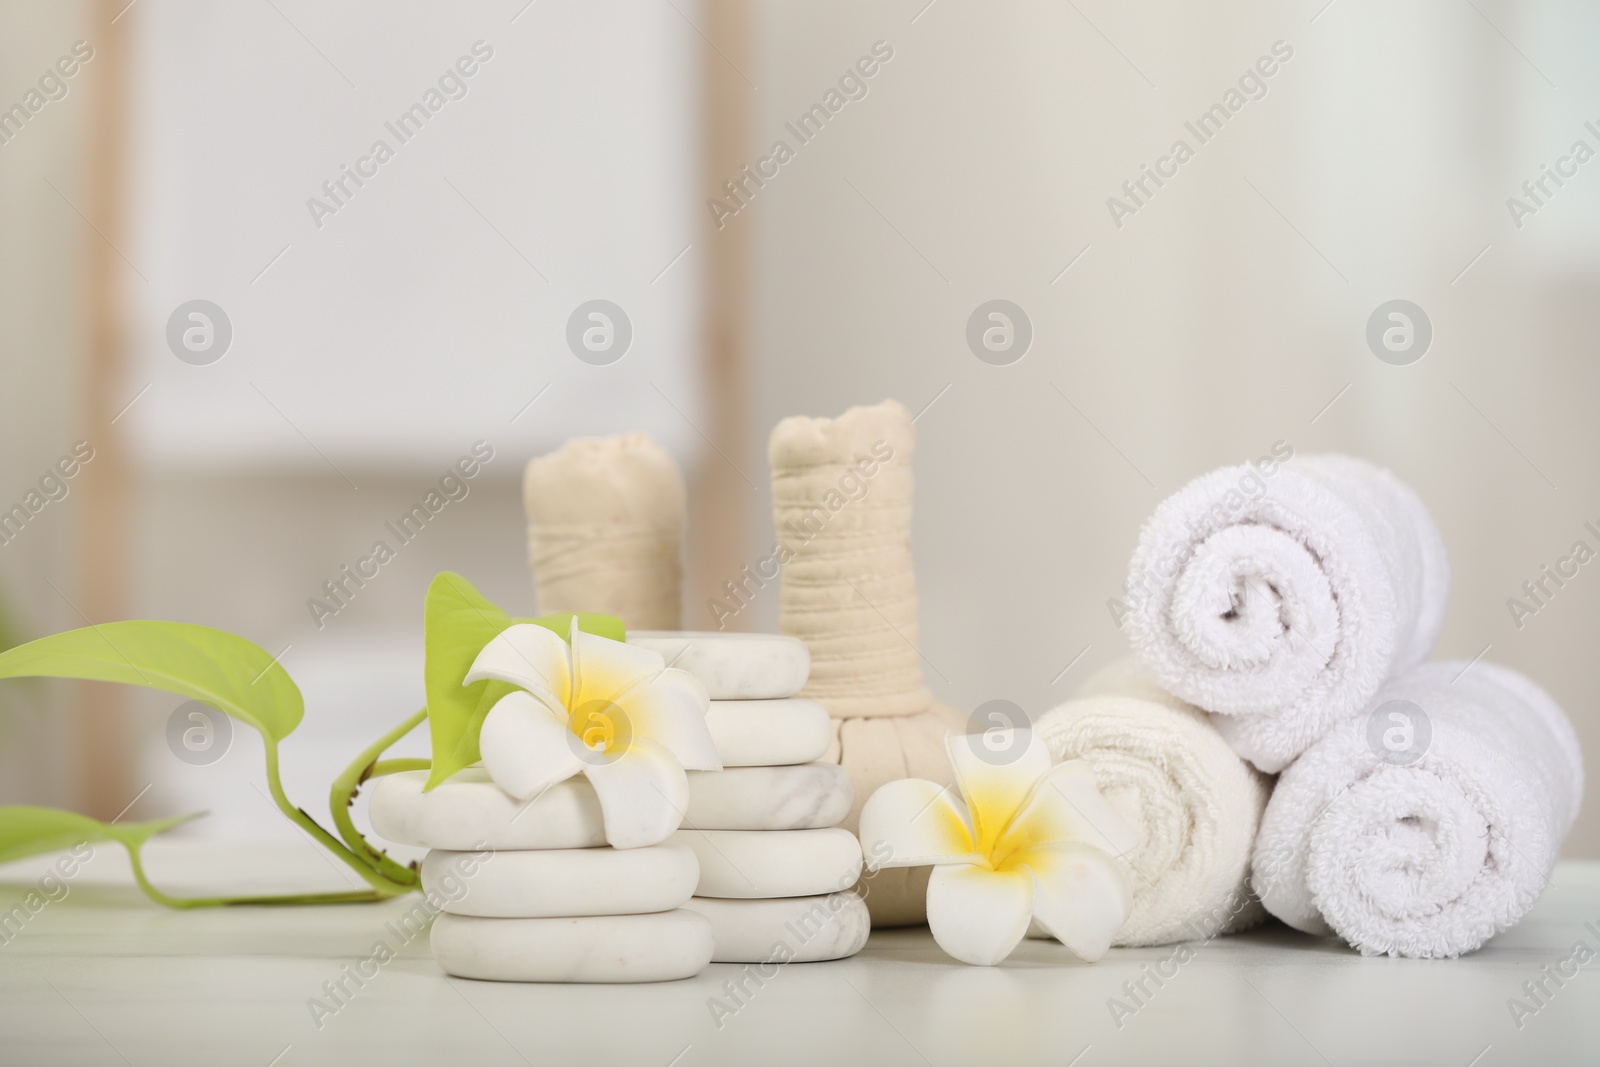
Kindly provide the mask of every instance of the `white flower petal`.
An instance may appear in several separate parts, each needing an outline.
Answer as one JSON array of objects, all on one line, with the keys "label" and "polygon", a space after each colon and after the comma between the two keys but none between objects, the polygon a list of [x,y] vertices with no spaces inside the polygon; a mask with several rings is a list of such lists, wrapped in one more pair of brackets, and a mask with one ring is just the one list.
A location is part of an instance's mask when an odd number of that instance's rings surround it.
[{"label": "white flower petal", "polygon": [[1051,770],[1051,757],[1043,740],[1031,728],[996,728],[983,734],[946,736],[946,744],[957,783],[968,808],[979,850],[986,851],[994,842],[1026,800],[1036,782]]},{"label": "white flower petal", "polygon": [[1025,934],[1032,910],[1033,882],[1026,870],[994,871],[979,866],[936,866],[931,873],[926,903],[929,928],[941,949],[958,960],[981,966],[993,966],[1006,958]]},{"label": "white flower petal", "polygon": [[560,708],[566,708],[571,686],[570,650],[560,636],[543,626],[524,623],[510,626],[488,642],[478,654],[464,680],[463,685],[489,679],[499,680],[527,690]]},{"label": "white flower petal", "polygon": [[680,827],[688,802],[688,784],[684,769],[664,747],[647,739],[635,738],[615,760],[585,765],[584,772],[598,794],[604,820],[607,841],[613,848],[632,848],[658,844]]},{"label": "white flower petal", "polygon": [[1018,849],[1054,842],[1081,842],[1115,855],[1123,855],[1137,846],[1137,835],[1098,790],[1092,768],[1085,760],[1071,760],[1057,765],[1038,781],[1022,808],[997,842],[996,855],[1003,860],[1007,854]]},{"label": "white flower petal", "polygon": [[722,765],[705,720],[709,704],[704,685],[692,675],[679,669],[665,669],[636,684],[614,699],[614,704],[628,720],[632,736],[648,738],[666,747],[686,770],[722,770]]},{"label": "white flower petal", "polygon": [[570,637],[573,661],[572,681],[573,693],[567,705],[575,709],[593,701],[613,701],[635,684],[648,679],[666,668],[666,662],[659,652],[581,631],[575,616],[571,622]]},{"label": "white flower petal", "polygon": [[583,766],[573,748],[571,731],[543,702],[526,692],[514,691],[501,698],[488,713],[481,728],[479,746],[484,766],[492,781],[511,796],[522,799],[535,796],[551,785],[571,777]]},{"label": "white flower petal", "polygon": [[1008,870],[1025,870],[1032,874],[1034,888],[1033,915],[1043,927],[1085,961],[1092,962],[1103,956],[1131,911],[1133,895],[1126,876],[1106,853],[1085,844],[1057,844],[1038,846],[1015,853],[1003,866]]},{"label": "white flower petal", "polygon": [[964,804],[953,794],[953,790],[922,779],[901,779],[885,783],[873,793],[861,810],[858,834],[868,866],[872,869],[953,863],[978,863]]}]

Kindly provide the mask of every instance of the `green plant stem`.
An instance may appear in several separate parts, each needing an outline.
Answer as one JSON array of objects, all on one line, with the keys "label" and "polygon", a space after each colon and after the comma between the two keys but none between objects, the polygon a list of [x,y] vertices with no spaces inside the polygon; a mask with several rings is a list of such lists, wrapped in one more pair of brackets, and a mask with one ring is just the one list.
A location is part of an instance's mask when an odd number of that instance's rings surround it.
[{"label": "green plant stem", "polygon": [[414,890],[420,887],[420,874],[414,867],[403,867],[370,845],[349,820],[348,809],[355,790],[368,778],[410,769],[426,769],[431,761],[410,759],[379,761],[376,757],[426,718],[425,708],[373,744],[336,780],[331,794],[335,824],[352,848],[345,847],[302,809],[291,804],[280,782],[277,741],[264,735],[268,786],[274,802],[285,815],[352,868],[374,888],[364,890],[240,897],[174,897],[156,888],[146,876],[138,846],[128,845],[132,870],[137,884],[150,899],[173,909],[193,909],[240,905],[273,906],[379,902]]},{"label": "green plant stem", "polygon": [[420,875],[415,865],[403,866],[370,843],[355,826],[350,816],[350,809],[355,795],[363,783],[371,778],[406,770],[430,768],[431,761],[411,759],[379,760],[384,752],[426,720],[427,711],[425,707],[407,718],[360,753],[335,780],[330,789],[329,805],[335,827],[350,849],[374,871],[391,883],[410,889],[420,886]]},{"label": "green plant stem", "polygon": [[276,740],[264,734],[267,778],[273,800],[284,814],[353,869],[378,892],[374,900],[406,892],[414,888],[418,877],[415,872],[410,872],[409,881],[403,882],[391,878],[341,843],[304,811],[291,803],[282,788],[278,767],[278,748]]},{"label": "green plant stem", "polygon": [[216,897],[190,898],[173,897],[155,888],[146,877],[138,848],[130,847],[129,852],[132,869],[137,884],[148,897],[160,904],[175,909],[192,909],[241,905],[306,905],[369,902],[376,902],[395,896],[396,892],[377,889],[321,893],[295,894],[276,896]]},{"label": "green plant stem", "polygon": [[371,771],[365,776],[367,780],[412,770],[431,770],[432,760],[420,758],[394,758],[396,759],[381,760],[371,765]]}]

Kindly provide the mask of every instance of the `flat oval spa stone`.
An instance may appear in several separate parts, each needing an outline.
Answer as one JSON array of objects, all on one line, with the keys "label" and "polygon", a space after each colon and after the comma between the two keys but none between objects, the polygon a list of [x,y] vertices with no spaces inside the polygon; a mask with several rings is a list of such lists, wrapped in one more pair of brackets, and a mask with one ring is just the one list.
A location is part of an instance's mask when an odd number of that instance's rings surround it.
[{"label": "flat oval spa stone", "polygon": [[606,844],[601,808],[596,793],[586,779],[578,776],[553,785],[531,805],[515,799],[495,785],[481,767],[465,768],[429,792],[423,793],[428,771],[405,771],[379,779],[370,799],[370,817],[376,834],[391,841],[436,849],[471,850],[482,848],[505,850],[588,848]]},{"label": "flat oval spa stone", "polygon": [[695,850],[700,864],[700,876],[696,896],[740,899],[808,896],[848,890],[858,879],[864,862],[860,846],[854,834],[840,828],[777,831],[705,830],[678,830],[668,840]]},{"label": "flat oval spa stone", "polygon": [[684,631],[635,631],[627,634],[627,642],[659,652],[670,665],[690,672],[704,684],[711,700],[772,699],[792,697],[805,685],[811,665],[808,647],[798,639],[782,635]]},{"label": "flat oval spa stone", "polygon": [[668,911],[683,905],[696,890],[699,864],[693,851],[681,846],[662,845],[630,849],[594,848],[529,851],[499,851],[494,854],[433,850],[424,858],[421,869],[422,886],[444,900],[444,911],[451,914],[501,918],[530,918],[636,914]]},{"label": "flat oval spa stone", "polygon": [[712,830],[784,831],[838,826],[849,814],[854,794],[850,774],[837,764],[815,762],[793,766],[741,767],[709,772],[688,772],[689,800],[682,826],[693,829]]},{"label": "flat oval spa stone", "polygon": [[744,900],[695,897],[683,907],[704,915],[712,925],[715,944],[713,963],[811,962],[840,959],[855,955],[865,946],[872,925],[865,901],[852,891],[818,896]]},{"label": "flat oval spa stone", "polygon": [[469,979],[527,982],[617,983],[669,981],[695,976],[710,963],[714,944],[710,921],[696,912],[680,909],[652,914],[562,918],[487,918],[440,913],[434,920],[429,942],[436,962],[448,974]]},{"label": "flat oval spa stone", "polygon": [[808,698],[758,700],[711,700],[706,717],[707,726],[724,767],[775,766],[809,763],[819,759],[826,753],[832,738],[832,724],[823,705]]}]

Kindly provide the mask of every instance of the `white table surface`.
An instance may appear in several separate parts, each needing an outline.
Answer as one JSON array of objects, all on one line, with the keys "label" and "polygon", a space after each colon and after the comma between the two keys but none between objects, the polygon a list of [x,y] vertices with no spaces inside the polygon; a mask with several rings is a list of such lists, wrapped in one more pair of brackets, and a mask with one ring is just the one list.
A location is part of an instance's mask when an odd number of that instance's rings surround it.
[{"label": "white table surface", "polygon": [[[515,985],[446,979],[419,936],[318,1028],[306,1003],[345,965],[365,956],[409,902],[305,908],[233,908],[179,912],[152,905],[132,885],[120,846],[105,845],[71,882],[68,897],[46,906],[0,950],[0,1065],[179,1065],[436,1064],[451,1067],[562,1063],[690,1067],[703,1064],[997,1064],[1408,1064],[1469,1065],[1600,1063],[1600,958],[1581,969],[1518,1029],[1506,1004],[1530,977],[1567,956],[1580,939],[1600,951],[1600,893],[1600,862],[1564,862],[1537,908],[1517,927],[1470,957],[1449,962],[1363,958],[1336,942],[1305,937],[1279,926],[1194,946],[1193,958],[1117,1027],[1107,1001],[1172,948],[1114,950],[1096,965],[1083,965],[1054,943],[1027,942],[999,969],[973,968],[945,958],[925,930],[875,932],[863,954],[848,961],[784,966],[719,1028],[707,1004],[741,968],[719,964],[690,981],[638,986]],[[275,892],[338,887],[346,881],[309,842],[260,845],[157,841],[146,850],[151,879],[170,892]],[[44,859],[0,867],[0,911],[20,900],[46,867]]]}]

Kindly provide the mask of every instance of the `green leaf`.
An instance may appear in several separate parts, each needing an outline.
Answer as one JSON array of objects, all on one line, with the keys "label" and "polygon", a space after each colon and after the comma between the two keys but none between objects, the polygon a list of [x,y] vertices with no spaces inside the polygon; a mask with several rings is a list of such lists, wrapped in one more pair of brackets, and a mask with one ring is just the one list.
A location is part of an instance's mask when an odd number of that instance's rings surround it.
[{"label": "green leaf", "polygon": [[180,898],[168,895],[151,884],[145,874],[141,856],[142,846],[152,837],[185,822],[200,817],[201,813],[135,823],[107,823],[72,812],[33,806],[0,806],[0,864],[39,854],[72,851],[82,861],[89,859],[78,851],[85,844],[114,841],[128,849],[133,876],[140,889],[152,900],[167,907],[186,909],[215,907],[233,904],[314,904],[376,901],[401,892],[403,888],[265,896]]},{"label": "green leaf", "polygon": [[482,647],[512,623],[511,617],[489,601],[461,575],[447,571],[436,575],[427,591],[424,608],[425,638],[424,678],[432,753],[432,766],[426,788],[432,788],[480,758],[478,738],[484,718],[495,702],[515,688],[509,684],[490,680],[463,687],[462,682]]},{"label": "green leaf", "polygon": [[432,752],[432,767],[425,789],[430,789],[481,758],[478,744],[483,721],[494,704],[517,687],[491,679],[463,687],[462,682],[483,646],[513,623],[533,623],[551,630],[567,640],[574,616],[581,630],[621,642],[626,636],[623,622],[615,616],[592,613],[565,613],[515,620],[488,600],[461,575],[447,571],[435,576],[425,598],[425,688]]},{"label": "green leaf", "polygon": [[134,853],[151,837],[175,826],[198,817],[200,813],[144,822],[111,824],[68,811],[32,806],[0,806],[0,864],[34,855],[69,850],[83,843],[117,841]]},{"label": "green leaf", "polygon": [[97,826],[100,840],[115,838],[129,847],[134,875],[141,888],[156,901],[174,907],[206,907],[234,903],[335,902],[376,899],[408,889],[342,845],[284,794],[278,770],[278,743],[298,726],[304,714],[303,697],[292,679],[268,652],[246,639],[208,627],[164,621],[125,621],[102,624],[43,638],[0,652],[0,678],[56,677],[130,684],[169,691],[207,704],[242,721],[263,734],[267,783],[273,803],[311,838],[326,847],[374,887],[366,891],[267,898],[172,898],[152,887],[145,878],[137,851],[145,838],[183,819],[116,827],[51,809],[4,809],[14,827],[0,834],[0,855],[11,836],[20,856],[51,847],[68,847]]},{"label": "green leaf", "polygon": [[0,653],[0,678],[38,676],[116,682],[160,689],[203,702],[252,726],[271,740],[280,740],[295,729],[304,714],[303,699],[294,681],[266,650],[241,637],[208,627],[167,621],[134,620],[106,623],[40,638]]}]

